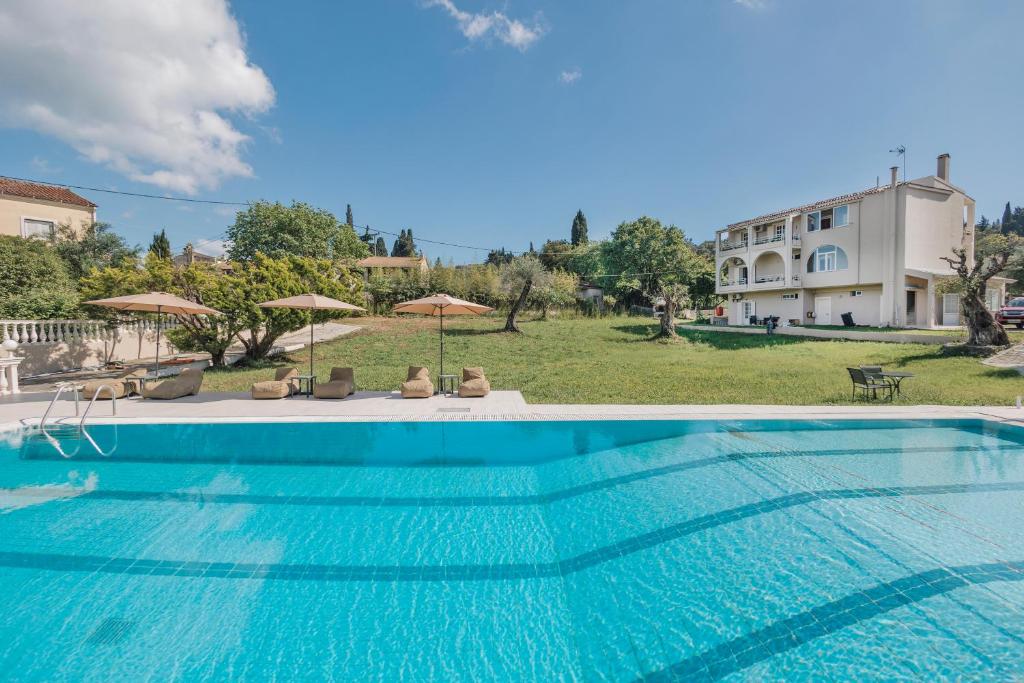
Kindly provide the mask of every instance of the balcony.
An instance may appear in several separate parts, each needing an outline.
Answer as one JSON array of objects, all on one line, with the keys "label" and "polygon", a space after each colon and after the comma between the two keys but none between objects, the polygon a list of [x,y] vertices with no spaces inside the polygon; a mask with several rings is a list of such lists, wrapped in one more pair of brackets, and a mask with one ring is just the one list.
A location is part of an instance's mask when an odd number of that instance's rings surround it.
[{"label": "balcony", "polygon": [[785,275],[765,275],[755,277],[754,284],[759,284],[781,282],[785,282]]},{"label": "balcony", "polygon": [[785,241],[785,233],[781,234],[776,234],[759,236],[754,238],[754,245],[762,245]]},{"label": "balcony", "polygon": [[725,293],[735,291],[742,291],[746,289],[748,283],[748,279],[744,277],[729,279],[721,279],[718,284],[717,291],[720,293]]},{"label": "balcony", "polygon": [[748,242],[746,239],[736,242],[730,242],[722,241],[719,245],[719,252],[723,252],[740,249],[746,249],[748,246]]}]

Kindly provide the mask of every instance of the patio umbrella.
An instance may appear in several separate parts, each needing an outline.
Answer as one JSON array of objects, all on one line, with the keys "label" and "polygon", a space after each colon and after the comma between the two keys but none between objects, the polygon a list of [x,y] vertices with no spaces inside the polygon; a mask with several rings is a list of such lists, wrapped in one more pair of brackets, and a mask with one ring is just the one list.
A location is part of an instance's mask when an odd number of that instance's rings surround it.
[{"label": "patio umbrella", "polygon": [[159,377],[159,349],[161,329],[161,314],[186,315],[224,315],[219,311],[164,292],[151,292],[143,294],[131,295],[83,302],[92,305],[102,306],[124,311],[140,311],[157,313],[156,372]]},{"label": "patio umbrella", "polygon": [[[365,309],[345,302],[317,294],[309,293],[265,302],[257,305],[266,308],[288,308],[309,310],[313,311],[328,310],[365,311]],[[313,332],[314,324],[311,318],[310,331],[310,377],[313,373]]]},{"label": "patio umbrella", "polygon": [[440,374],[443,375],[444,337],[443,319],[445,315],[477,315],[493,311],[493,308],[483,305],[455,298],[445,294],[437,294],[427,297],[396,304],[393,310],[397,313],[416,313],[440,317]]}]

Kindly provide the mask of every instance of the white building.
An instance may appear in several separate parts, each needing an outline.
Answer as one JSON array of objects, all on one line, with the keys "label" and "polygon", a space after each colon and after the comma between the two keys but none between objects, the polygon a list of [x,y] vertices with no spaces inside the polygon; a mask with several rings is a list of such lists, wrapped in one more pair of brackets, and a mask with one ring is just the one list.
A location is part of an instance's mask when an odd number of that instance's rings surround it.
[{"label": "white building", "polygon": [[[855,325],[929,327],[960,324],[959,297],[938,292],[935,285],[954,274],[942,257],[952,256],[952,248],[964,246],[973,254],[975,202],[965,191],[949,182],[950,156],[939,155],[936,174],[898,183],[896,167],[892,168],[890,184],[744,220],[716,232],[717,292],[729,299],[729,324],[749,324],[751,320],[777,315],[781,323],[831,325],[842,325],[842,314],[851,313]],[[991,279],[988,306],[997,308],[1005,298],[1005,278]]]}]

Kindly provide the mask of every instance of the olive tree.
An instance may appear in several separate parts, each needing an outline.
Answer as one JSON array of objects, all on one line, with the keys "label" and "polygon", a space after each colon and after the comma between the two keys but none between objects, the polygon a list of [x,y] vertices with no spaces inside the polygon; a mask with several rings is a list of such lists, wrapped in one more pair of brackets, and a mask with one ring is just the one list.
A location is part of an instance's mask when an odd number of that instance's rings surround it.
[{"label": "olive tree", "polygon": [[956,278],[948,283],[943,289],[959,292],[962,312],[968,331],[968,344],[980,346],[1002,346],[1010,344],[1008,335],[985,305],[985,293],[988,281],[1006,270],[1021,245],[1021,238],[1014,235],[990,234],[978,240],[972,257],[966,247],[954,248],[952,257],[942,257],[956,273]]},{"label": "olive tree", "polygon": [[531,254],[527,254],[517,257],[501,267],[500,274],[501,289],[509,299],[511,304],[504,329],[505,332],[521,333],[517,323],[517,317],[525,306],[534,287],[541,288],[550,287],[552,278],[551,273],[543,265],[537,257]]}]

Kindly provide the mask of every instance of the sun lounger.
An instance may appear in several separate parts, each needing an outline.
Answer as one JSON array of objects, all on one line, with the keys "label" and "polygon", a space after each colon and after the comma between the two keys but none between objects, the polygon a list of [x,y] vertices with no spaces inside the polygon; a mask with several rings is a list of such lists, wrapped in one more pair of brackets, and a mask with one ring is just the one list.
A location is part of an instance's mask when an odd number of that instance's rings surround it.
[{"label": "sun lounger", "polygon": [[353,368],[347,367],[344,368],[336,367],[331,370],[329,381],[321,384],[315,384],[313,392],[314,397],[320,399],[343,399],[354,393],[354,372]]},{"label": "sun lounger", "polygon": [[484,374],[483,369],[479,367],[472,368],[463,368],[463,380],[458,389],[458,395],[461,397],[484,397],[490,392],[490,385]]},{"label": "sun lounger", "polygon": [[400,390],[403,398],[427,398],[433,395],[434,391],[434,386],[429,378],[429,373],[428,369],[424,367],[410,366],[408,370],[407,381],[402,383]]},{"label": "sun lounger", "polygon": [[299,388],[297,378],[298,372],[296,368],[285,367],[276,369],[274,380],[257,382],[251,386],[251,397],[256,400],[271,399],[281,399],[297,393]]},{"label": "sun lounger", "polygon": [[91,400],[94,396],[99,400],[107,400],[111,398],[111,394],[109,390],[100,391],[100,387],[106,385],[111,387],[114,391],[114,398],[123,398],[133,390],[132,383],[125,381],[130,378],[145,376],[146,371],[143,367],[123,373],[114,378],[102,378],[89,381],[83,384],[82,397],[87,400]]},{"label": "sun lounger", "polygon": [[155,399],[168,400],[180,398],[185,396],[198,394],[203,381],[203,369],[189,367],[184,369],[178,376],[168,378],[157,383],[148,384],[143,391],[143,397],[147,399]]}]

